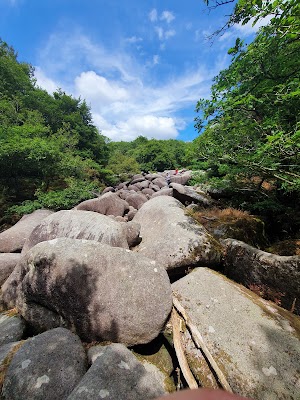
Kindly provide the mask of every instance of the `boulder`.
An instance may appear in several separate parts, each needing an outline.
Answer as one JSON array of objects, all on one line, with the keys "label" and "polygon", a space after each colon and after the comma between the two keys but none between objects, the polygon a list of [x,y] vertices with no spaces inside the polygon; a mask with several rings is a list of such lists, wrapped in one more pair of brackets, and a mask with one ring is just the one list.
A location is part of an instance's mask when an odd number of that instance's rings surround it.
[{"label": "boulder", "polygon": [[19,252],[21,251],[26,240],[29,236],[35,227],[46,217],[53,213],[52,211],[48,210],[36,210],[31,214],[23,216],[15,225],[1,233],[0,234],[0,253],[6,253]]},{"label": "boulder", "polygon": [[152,173],[154,174],[147,174],[145,177],[147,180],[152,181],[157,178],[161,178],[161,175],[157,173]]},{"label": "boulder", "polygon": [[230,278],[251,288],[260,290],[262,296],[276,301],[289,310],[293,307],[296,313],[300,315],[300,256],[280,256],[265,252],[248,245],[244,242],[232,239],[227,239],[221,242],[225,245],[226,250],[224,259],[225,267],[225,274]]},{"label": "boulder", "polygon": [[20,253],[1,253],[0,256],[0,287],[3,284],[12,272],[18,262],[21,258],[22,257]]},{"label": "boulder", "polygon": [[111,400],[139,400],[154,399],[167,393],[163,385],[156,377],[154,373],[148,372],[132,353],[123,344],[111,344],[100,349],[92,365],[81,381],[70,395],[67,400],[97,400],[100,398],[107,398]]},{"label": "boulder", "polygon": [[145,176],[142,174],[137,174],[133,176],[130,182],[132,184],[136,184],[134,183],[140,182],[144,180],[145,180]]},{"label": "boulder", "polygon": [[20,343],[22,342],[11,342],[0,346],[0,365],[3,369],[3,365],[2,365],[5,359],[10,355],[13,350],[14,352],[15,347],[22,344]]},{"label": "boulder", "polygon": [[127,241],[128,245],[130,248],[140,243],[141,239],[139,235],[140,231],[140,224],[137,223],[132,221],[128,221],[130,222],[123,222],[122,225]]},{"label": "boulder", "polygon": [[[168,185],[164,177],[160,177],[158,178],[154,178],[156,179],[152,180],[152,184],[158,186],[160,189],[164,187],[167,187]],[[152,188],[154,187],[152,186],[151,186]]]},{"label": "boulder", "polygon": [[86,355],[82,345],[78,337],[66,329],[61,328],[57,328],[34,337],[26,341],[13,357],[6,374],[3,386],[2,395],[4,400],[41,400],[66,399],[78,383],[86,371]]},{"label": "boulder", "polygon": [[127,197],[126,200],[130,206],[134,207],[135,209],[139,209],[144,203],[148,201],[147,197],[144,194],[140,193],[135,193],[137,194],[132,194]]},{"label": "boulder", "polygon": [[173,183],[177,183],[182,185],[186,185],[189,180],[191,179],[192,175],[191,171],[184,171],[175,175],[171,175],[171,182]]},{"label": "boulder", "polygon": [[214,201],[207,195],[203,194],[201,194],[192,188],[187,186],[184,186],[178,183],[171,183],[170,185],[174,190],[173,196],[177,199],[183,204],[195,203],[200,204],[203,206],[209,206],[213,205]]},{"label": "boulder", "polygon": [[143,181],[136,183],[136,185],[139,189],[140,190],[148,188],[150,184],[150,181],[146,180],[143,180]]},{"label": "boulder", "polygon": [[[180,303],[185,309],[191,321],[195,324],[208,348],[220,368],[223,372],[234,393],[249,397],[257,400],[266,400],[299,399],[300,379],[299,369],[300,361],[299,318],[274,304],[262,299],[242,286],[231,281],[220,274],[206,268],[198,268],[172,285],[173,290]],[[195,356],[184,343],[188,356],[195,362]]]},{"label": "boulder", "polygon": [[81,203],[75,207],[76,210],[80,210],[91,211],[106,215],[123,216],[129,208],[129,205],[116,194],[117,193],[107,192],[98,198],[87,200]]},{"label": "boulder", "polygon": [[14,284],[17,288],[17,308],[26,321],[36,330],[40,331],[59,326],[71,327],[84,341],[107,340],[132,345],[149,342],[157,336],[164,325],[172,306],[171,288],[168,276],[164,268],[154,261],[128,250],[101,244],[95,241],[60,238],[47,242],[40,243],[26,253],[20,264],[22,270],[19,276],[20,281]]},{"label": "boulder", "polygon": [[115,221],[107,216],[90,211],[68,210],[63,210],[53,214],[47,218],[43,220],[41,224],[36,227],[26,242],[23,249],[22,254],[26,253],[33,246],[40,242],[50,240],[61,237],[66,237],[76,239],[83,239],[92,240],[111,245],[109,246],[128,248],[128,244],[122,226],[119,222]]},{"label": "boulder", "polygon": [[130,209],[127,215],[128,221],[132,221],[132,220],[136,214],[137,212],[137,211],[134,207],[130,206]]},{"label": "boulder", "polygon": [[126,200],[126,196],[127,198],[128,196],[130,193],[131,192],[127,189],[121,189],[116,192],[116,193],[121,199]]},{"label": "boulder", "polygon": [[151,183],[149,186],[149,188],[156,192],[161,190],[160,186],[156,185]]},{"label": "boulder", "polygon": [[265,246],[267,242],[264,228],[264,222],[255,216],[230,208],[224,209],[222,210],[218,208],[200,209],[199,208],[194,210],[194,218],[204,225],[207,230],[218,240],[230,238],[244,241],[248,244],[260,248]]},{"label": "boulder", "polygon": [[18,263],[15,267],[13,271],[8,278],[4,283],[1,288],[1,308],[4,310],[8,310],[13,308],[16,306],[16,302],[18,291],[18,286],[19,284],[22,280],[24,276],[24,271],[21,263]]},{"label": "boulder", "polygon": [[128,187],[128,190],[131,191],[138,192],[139,190],[138,186],[134,184],[130,184]]},{"label": "boulder", "polygon": [[1,312],[0,317],[0,346],[13,342],[18,341],[22,339],[25,328],[25,324],[23,318],[22,318],[17,315],[11,316],[7,314]]},{"label": "boulder", "polygon": [[185,207],[177,200],[168,196],[159,196],[151,199],[139,209],[133,220],[141,224],[141,230],[140,234],[142,241],[134,250],[156,261],[157,261],[168,270],[198,266],[217,265],[220,263],[222,251],[221,245],[199,224],[192,218],[185,214]]},{"label": "boulder", "polygon": [[145,195],[150,195],[150,196],[156,192],[154,190],[149,188],[144,188],[146,189],[142,189],[141,192]]},{"label": "boulder", "polygon": [[114,187],[107,187],[102,191],[101,195],[102,193],[102,195],[109,192],[115,192],[115,191]]},{"label": "boulder", "polygon": [[154,193],[151,197],[153,198],[159,196],[173,196],[173,190],[174,189],[170,188],[165,187],[167,188],[162,188],[162,189]]}]

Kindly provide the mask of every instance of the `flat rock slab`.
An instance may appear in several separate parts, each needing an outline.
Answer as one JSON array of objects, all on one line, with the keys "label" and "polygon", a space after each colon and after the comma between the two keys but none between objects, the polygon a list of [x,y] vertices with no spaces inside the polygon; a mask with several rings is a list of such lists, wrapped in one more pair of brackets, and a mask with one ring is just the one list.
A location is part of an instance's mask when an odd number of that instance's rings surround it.
[{"label": "flat rock slab", "polygon": [[52,211],[48,210],[36,210],[31,214],[23,216],[15,225],[1,233],[0,234],[0,253],[6,253],[19,252],[21,251],[26,240],[29,236],[35,227],[46,217],[53,213]]},{"label": "flat rock slab", "polygon": [[[51,241],[39,243],[26,254],[19,265],[20,270],[15,282],[11,281],[12,294],[18,295],[17,300],[17,307],[24,318],[36,329],[40,331],[58,326],[65,326],[70,328],[74,331],[85,341],[101,341],[105,340],[132,345],[151,342],[158,335],[163,327],[172,307],[171,285],[167,274],[164,268],[154,261],[128,250],[101,244],[95,241],[60,238]],[[7,287],[8,293],[11,288]]]},{"label": "flat rock slab", "polygon": [[169,196],[159,196],[151,199],[142,206],[133,219],[134,222],[140,223],[141,227],[140,235],[142,238],[142,242],[134,250],[152,259],[157,261],[168,270],[190,266],[201,266],[216,265],[220,263],[222,249],[219,243],[207,232],[205,228],[189,216],[185,214],[185,208],[179,201]]},{"label": "flat rock slab", "polygon": [[92,240],[118,247],[128,248],[126,233],[120,223],[112,219],[107,216],[90,211],[72,210],[62,210],[46,218],[34,229],[24,246],[22,253],[26,253],[31,248],[38,243],[49,240],[61,237],[65,237],[75,239],[81,239]]},{"label": "flat rock slab", "polygon": [[5,400],[43,400],[66,399],[78,383],[86,371],[86,355],[82,345],[78,337],[69,331],[63,328],[57,328],[34,337],[26,341],[13,357],[6,374],[4,382],[2,395]]},{"label": "flat rock slab", "polygon": [[221,369],[224,373],[231,387],[235,393],[258,400],[280,400],[284,399],[295,400],[299,399],[300,389],[300,374],[299,370],[300,360],[300,318],[273,304],[262,299],[250,291],[219,274],[206,268],[199,268],[171,285],[174,293],[202,335],[210,351]]},{"label": "flat rock slab", "polygon": [[97,400],[106,398],[110,400],[143,400],[154,399],[166,393],[165,389],[161,383],[152,372],[148,372],[132,353],[123,344],[114,344],[107,346],[103,346],[101,351],[99,351],[96,358],[88,371],[75,389],[66,400]]}]

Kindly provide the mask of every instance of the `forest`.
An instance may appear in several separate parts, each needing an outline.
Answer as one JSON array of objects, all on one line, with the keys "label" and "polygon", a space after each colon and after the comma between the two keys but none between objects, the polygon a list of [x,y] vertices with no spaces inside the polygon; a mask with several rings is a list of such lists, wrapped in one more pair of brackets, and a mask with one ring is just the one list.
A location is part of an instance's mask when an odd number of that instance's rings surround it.
[{"label": "forest", "polygon": [[[287,234],[295,234],[300,228],[300,210],[299,203],[300,181],[299,153],[300,143],[300,3],[296,0],[253,1],[239,0],[227,22],[215,35],[221,35],[234,24],[257,23],[262,17],[271,17],[268,24],[260,28],[253,41],[248,45],[238,38],[228,53],[232,56],[230,66],[222,71],[214,78],[210,99],[200,99],[195,106],[195,127],[200,135],[192,142],[150,139],[140,136],[132,142],[112,142],[95,127],[89,107],[83,99],[73,97],[59,89],[51,95],[39,87],[34,78],[34,69],[30,64],[18,61],[17,52],[4,41],[0,40],[0,226],[40,207],[58,210],[72,207],[81,201],[92,197],[108,185],[114,185],[141,171],[160,171],[177,168],[194,170],[192,184],[212,187],[221,194],[231,206],[258,214],[282,224],[288,220]],[[219,2],[205,1],[210,8],[223,6]]]}]

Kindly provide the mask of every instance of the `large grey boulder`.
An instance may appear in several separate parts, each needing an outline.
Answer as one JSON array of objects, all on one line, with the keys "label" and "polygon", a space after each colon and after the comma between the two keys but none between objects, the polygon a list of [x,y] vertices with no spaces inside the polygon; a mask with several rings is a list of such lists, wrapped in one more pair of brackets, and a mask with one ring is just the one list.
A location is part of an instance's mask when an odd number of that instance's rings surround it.
[{"label": "large grey boulder", "polygon": [[141,190],[148,188],[150,184],[150,181],[146,180],[144,180],[135,184],[139,189],[139,190],[143,191]]},{"label": "large grey boulder", "polygon": [[6,253],[19,252],[21,251],[26,240],[29,236],[35,227],[46,217],[53,213],[52,211],[48,210],[36,210],[31,214],[23,216],[15,225],[8,229],[0,233],[0,253]]},{"label": "large grey boulder", "polygon": [[76,239],[83,239],[92,240],[111,245],[109,246],[128,248],[128,244],[124,230],[119,222],[115,221],[107,216],[90,211],[74,210],[63,210],[58,212],[57,212],[45,219],[34,229],[24,246],[22,253],[26,253],[33,246],[40,242],[50,240],[61,237],[66,237]]},{"label": "large grey boulder", "polygon": [[107,192],[100,197],[93,199],[87,200],[77,205],[74,209],[80,210],[91,211],[106,215],[123,216],[129,208],[129,206],[127,202],[119,197],[116,193],[111,192]]},{"label": "large grey boulder", "polygon": [[0,256],[0,287],[4,283],[11,273],[20,259],[22,257],[20,253],[1,253]]},{"label": "large grey boulder", "polygon": [[26,341],[13,357],[6,374],[3,386],[2,396],[6,400],[42,400],[65,399],[72,391],[86,371],[86,355],[79,338],[68,330],[61,328],[57,328],[34,337]]},{"label": "large grey boulder", "polygon": [[40,243],[27,252],[19,265],[21,270],[18,276],[20,282],[11,282],[11,287],[16,288],[17,300],[17,308],[26,321],[37,331],[45,330],[58,326],[69,327],[79,335],[84,341],[107,340],[132,345],[149,342],[157,336],[163,327],[171,309],[172,303],[171,288],[168,276],[164,268],[154,261],[125,249],[109,246],[93,241],[60,238],[47,242]]},{"label": "large grey boulder", "polygon": [[12,316],[10,316],[4,313],[0,313],[0,346],[13,342],[21,340],[23,336],[25,329],[25,323],[23,319],[19,316],[18,315]]},{"label": "large grey boulder", "polygon": [[134,222],[140,223],[141,227],[140,235],[143,241],[135,248],[137,252],[157,261],[168,270],[191,266],[196,266],[219,265],[221,258],[221,253],[222,249],[220,245],[204,228],[189,216],[185,214],[185,207],[177,200],[168,196],[160,196],[151,199],[141,207],[133,219]]},{"label": "large grey boulder", "polygon": [[290,310],[294,303],[294,311],[300,315],[300,256],[282,256],[276,255],[262,251],[241,241],[230,239],[222,240],[226,250],[224,259],[225,267],[225,274],[230,278],[238,282],[257,289],[270,298],[273,296],[273,301],[276,300],[280,301],[282,306]]},{"label": "large grey boulder", "polygon": [[1,308],[4,310],[8,310],[13,308],[16,306],[16,302],[18,291],[18,286],[19,284],[22,280],[24,276],[24,271],[21,263],[18,263],[15,267],[13,271],[8,278],[4,283],[1,288]]},{"label": "large grey boulder", "polygon": [[141,208],[144,203],[148,201],[147,197],[142,193],[140,192],[141,193],[131,194],[126,198],[126,200],[128,204],[136,209],[137,209]]},{"label": "large grey boulder", "polygon": [[19,342],[11,342],[0,346],[0,369],[4,361],[14,350],[16,346],[21,345],[22,342],[18,341]]},{"label": "large grey boulder", "polygon": [[[300,363],[299,318],[274,304],[262,299],[242,286],[231,281],[220,274],[206,268],[199,268],[171,285],[175,295],[186,310],[188,315],[200,332],[209,350],[227,379],[234,393],[249,397],[258,400],[277,400],[288,399],[295,400],[299,398],[300,388],[300,376],[299,367]],[[191,359],[195,359],[195,355],[185,346]]]},{"label": "large grey boulder", "polygon": [[171,188],[165,187],[154,193],[151,197],[152,198],[159,196],[173,196],[173,189]]},{"label": "large grey boulder", "polygon": [[[164,177],[162,176],[157,178],[156,178],[152,180],[152,184],[158,186],[159,188],[168,187],[168,185]],[[152,185],[151,187],[153,187]]]},{"label": "large grey boulder", "polygon": [[70,395],[67,400],[96,400],[106,398],[113,400],[139,400],[154,399],[166,393],[162,384],[156,377],[154,373],[148,372],[145,368],[130,351],[123,344],[110,344],[112,345],[102,347],[92,365],[78,385]]},{"label": "large grey boulder", "polygon": [[132,221],[127,221],[129,222],[121,222],[122,227],[124,232],[126,236],[127,241],[129,248],[131,248],[140,243],[141,239],[139,235],[140,231],[140,224],[137,223]]},{"label": "large grey boulder", "polygon": [[213,205],[214,201],[207,195],[204,193],[201,194],[192,188],[187,186],[184,186],[178,183],[171,183],[170,185],[173,189],[173,196],[177,199],[183,204],[195,203],[200,204],[203,206],[209,206]]}]

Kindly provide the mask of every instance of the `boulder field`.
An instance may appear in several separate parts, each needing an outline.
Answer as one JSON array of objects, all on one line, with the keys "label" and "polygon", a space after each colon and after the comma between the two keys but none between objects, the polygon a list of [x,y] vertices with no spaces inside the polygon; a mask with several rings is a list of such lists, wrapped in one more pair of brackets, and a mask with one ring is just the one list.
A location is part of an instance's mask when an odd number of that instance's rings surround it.
[{"label": "boulder field", "polygon": [[[210,232],[194,218],[191,210],[218,206],[217,201],[195,187],[186,185],[191,177],[190,171],[166,171],[162,173],[134,175],[130,181],[106,188],[100,196],[84,201],[71,210],[39,210],[23,218],[11,228],[0,234],[0,276],[2,312],[0,316],[0,375],[1,397],[6,400],[74,399],[92,399],[130,400],[155,399],[167,393],[190,386],[187,369],[196,385],[211,388],[223,387],[238,394],[257,400],[300,400],[300,318],[294,313],[299,313],[300,257],[274,255],[231,237],[218,236],[218,220],[214,221],[214,230]],[[267,290],[280,297],[276,304],[263,299],[245,286]],[[172,317],[177,309],[178,320]],[[167,172],[172,176],[167,181]]]}]

